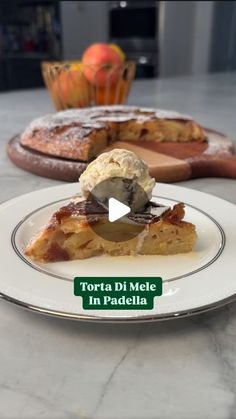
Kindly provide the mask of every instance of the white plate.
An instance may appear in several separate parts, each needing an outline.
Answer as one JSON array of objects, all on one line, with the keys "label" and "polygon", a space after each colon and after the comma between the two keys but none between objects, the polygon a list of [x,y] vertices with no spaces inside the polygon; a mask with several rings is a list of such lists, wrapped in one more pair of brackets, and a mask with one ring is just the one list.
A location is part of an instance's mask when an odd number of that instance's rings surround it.
[{"label": "white plate", "polygon": [[[172,205],[177,202],[184,202],[186,206],[186,219],[197,225],[198,241],[193,253],[171,256],[97,257],[83,260],[45,264],[34,263],[24,256],[24,249],[29,240],[47,221],[56,208],[67,202],[67,198],[79,192],[79,183],[74,183],[45,189],[28,194],[4,203],[0,206],[1,228],[1,245],[0,260],[1,264],[0,293],[7,300],[29,309],[66,318],[111,321],[137,321],[166,319],[185,316],[214,308],[233,300],[236,294],[236,279],[233,273],[236,243],[236,208],[233,204],[210,195],[173,185],[159,184],[154,188],[154,199],[162,204]],[[164,283],[163,295],[157,298],[154,309],[150,311],[138,310],[87,311],[82,309],[81,298],[73,296],[73,277],[78,276],[114,276],[114,271],[119,276],[162,276]]]}]

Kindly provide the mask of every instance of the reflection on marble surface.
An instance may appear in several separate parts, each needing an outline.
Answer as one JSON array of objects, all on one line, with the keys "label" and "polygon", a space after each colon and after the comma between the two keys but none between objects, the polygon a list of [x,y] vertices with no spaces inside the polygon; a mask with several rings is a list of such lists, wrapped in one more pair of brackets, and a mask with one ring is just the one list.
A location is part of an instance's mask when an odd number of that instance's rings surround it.
[{"label": "reflection on marble surface", "polygon": [[[1,356],[0,363],[0,417],[14,419],[48,418],[63,419],[99,419],[134,419],[236,419],[236,303],[222,309],[190,318],[159,323],[127,324],[99,324],[72,322],[39,315],[21,310],[4,302],[0,303],[0,315]],[[130,99],[131,104],[174,109],[191,114],[203,124],[223,132],[235,139],[236,74],[195,77],[184,77],[176,79],[136,81]],[[0,119],[1,123],[0,146],[1,201],[41,188],[62,183],[30,175],[17,168],[7,160],[5,152],[7,139],[23,129],[32,118],[54,110],[45,90],[0,94]],[[207,192],[236,203],[236,181],[230,179],[208,178],[182,182],[179,185]]]}]

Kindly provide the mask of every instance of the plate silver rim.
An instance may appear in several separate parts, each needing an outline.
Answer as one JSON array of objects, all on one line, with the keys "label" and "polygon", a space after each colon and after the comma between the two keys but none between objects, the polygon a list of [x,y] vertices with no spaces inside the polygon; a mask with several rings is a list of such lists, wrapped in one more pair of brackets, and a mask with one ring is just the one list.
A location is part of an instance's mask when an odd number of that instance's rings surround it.
[{"label": "plate silver rim", "polygon": [[21,308],[40,314],[48,315],[49,316],[64,319],[79,321],[99,322],[106,323],[132,323],[145,322],[160,321],[164,321],[183,318],[190,317],[220,308],[228,304],[235,302],[236,298],[236,293],[231,296],[212,304],[206,305],[193,309],[174,312],[168,314],[158,315],[150,315],[134,317],[126,318],[128,317],[121,318],[117,317],[113,317],[107,318],[101,316],[85,315],[80,314],[78,315],[70,313],[64,312],[45,309],[37,306],[27,304],[21,301],[8,296],[0,292],[0,297],[4,300]]}]

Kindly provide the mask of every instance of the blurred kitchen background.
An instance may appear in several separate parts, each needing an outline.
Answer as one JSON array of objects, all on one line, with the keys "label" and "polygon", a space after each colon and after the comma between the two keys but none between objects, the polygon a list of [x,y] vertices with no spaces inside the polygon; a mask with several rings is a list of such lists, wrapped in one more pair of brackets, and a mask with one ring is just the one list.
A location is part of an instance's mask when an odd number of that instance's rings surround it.
[{"label": "blurred kitchen background", "polygon": [[0,0],[0,91],[43,86],[41,75],[40,64],[42,60],[79,59],[86,47],[95,42],[107,42],[116,43],[125,51],[127,59],[135,60],[137,64],[137,78],[169,77],[179,75],[186,75],[235,70],[236,66],[236,2],[232,1],[155,1],[151,0],[115,1],[72,1],[34,0]]}]

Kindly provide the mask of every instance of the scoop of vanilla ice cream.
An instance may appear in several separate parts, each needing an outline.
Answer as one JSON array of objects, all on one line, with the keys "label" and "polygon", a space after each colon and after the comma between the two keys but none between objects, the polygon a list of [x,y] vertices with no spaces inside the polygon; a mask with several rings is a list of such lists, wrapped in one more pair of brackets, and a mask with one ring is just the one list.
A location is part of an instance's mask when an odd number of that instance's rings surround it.
[{"label": "scoop of vanilla ice cream", "polygon": [[[109,152],[106,152],[97,157],[94,161],[89,164],[87,168],[80,177],[81,188],[81,192],[86,199],[91,192],[99,200],[104,202],[106,198],[108,199],[112,196],[124,203],[131,205],[133,202],[133,206],[132,210],[137,210],[143,207],[151,198],[153,188],[155,184],[155,180],[150,177],[147,164],[132,152],[124,149],[115,149]],[[98,185],[101,185],[100,189]]]}]

